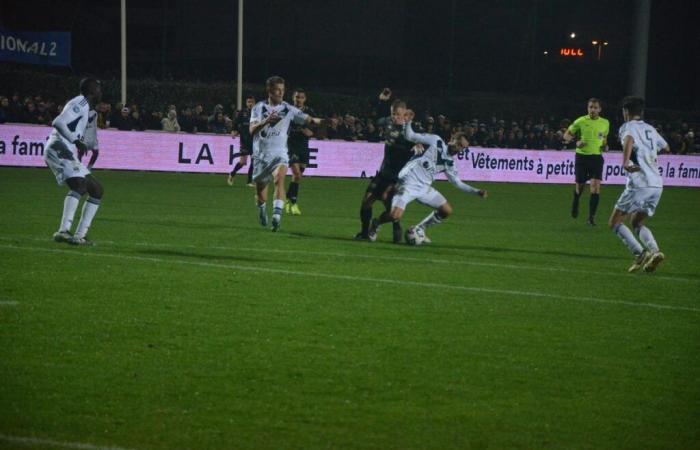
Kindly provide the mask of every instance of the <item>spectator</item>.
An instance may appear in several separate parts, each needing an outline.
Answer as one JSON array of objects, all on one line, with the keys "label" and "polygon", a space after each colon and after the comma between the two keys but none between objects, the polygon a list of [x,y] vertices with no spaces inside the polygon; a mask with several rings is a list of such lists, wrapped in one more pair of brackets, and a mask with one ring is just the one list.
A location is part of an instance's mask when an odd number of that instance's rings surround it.
[{"label": "spectator", "polygon": [[193,116],[192,108],[188,107],[185,107],[179,119],[179,123],[180,125],[181,131],[189,133],[193,133],[195,130],[195,124]]},{"label": "spectator", "polygon": [[48,111],[46,103],[41,101],[37,104],[36,121],[37,124],[46,125],[50,125],[53,119],[50,112]]},{"label": "spectator", "polygon": [[162,127],[161,123],[163,119],[163,115],[160,111],[154,110],[150,114],[146,116],[145,123],[147,129],[152,130],[160,130]]},{"label": "spectator", "polygon": [[145,131],[146,127],[145,121],[141,113],[139,108],[137,108],[132,110],[130,114],[134,131]]},{"label": "spectator", "polygon": [[97,127],[101,129],[105,129],[110,127],[111,105],[102,101],[99,105],[98,103],[96,110],[97,114]]},{"label": "spectator", "polygon": [[170,109],[167,114],[167,117],[162,119],[161,123],[163,131],[172,132],[179,132],[181,128],[177,120],[177,114],[175,109]]},{"label": "spectator", "polygon": [[198,104],[195,108],[194,114],[193,116],[195,128],[194,132],[207,132],[209,128],[208,127],[208,118],[204,111],[202,104]]},{"label": "spectator", "polygon": [[0,96],[0,123],[6,123],[8,120],[10,116],[9,99],[3,96]]},{"label": "spectator", "polygon": [[381,138],[377,128],[372,120],[368,120],[367,125],[365,131],[365,137],[367,141],[372,142],[379,142]]},{"label": "spectator", "polygon": [[223,111],[217,111],[214,117],[214,120],[210,123],[210,127],[209,131],[216,134],[229,134],[228,128],[225,121]]},{"label": "spectator", "polygon": [[23,122],[29,123],[31,124],[35,124],[39,123],[38,118],[38,113],[35,104],[32,100],[28,100],[25,104],[24,118]]},{"label": "spectator", "polygon": [[115,119],[116,123],[112,124],[119,130],[124,131],[129,131],[133,130],[133,123],[130,115],[130,111],[128,107],[123,107],[120,112],[120,113]]}]

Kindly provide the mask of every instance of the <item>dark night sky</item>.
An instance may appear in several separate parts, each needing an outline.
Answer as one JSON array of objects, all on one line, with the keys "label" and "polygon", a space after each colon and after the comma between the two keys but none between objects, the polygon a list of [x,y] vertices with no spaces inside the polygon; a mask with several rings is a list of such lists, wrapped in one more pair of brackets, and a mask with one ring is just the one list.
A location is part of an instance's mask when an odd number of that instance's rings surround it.
[{"label": "dark night sky", "polygon": [[[280,73],[294,85],[336,87],[348,92],[373,90],[382,84],[439,95],[445,93],[450,83],[450,54],[454,57],[451,92],[482,91],[531,92],[583,99],[591,96],[620,97],[625,94],[629,73],[629,54],[632,38],[635,0],[570,2],[553,0],[433,0],[429,1],[247,0],[246,11],[244,80],[259,83],[270,73]],[[235,78],[237,2],[208,0],[128,0],[129,76],[184,79],[231,80]],[[0,0],[0,24],[14,30],[69,30],[73,32],[73,70],[77,73],[93,72],[103,77],[119,75],[119,1],[66,0],[62,2],[30,0]],[[700,2],[689,0],[653,1],[647,91],[648,103],[663,107],[700,108],[698,57],[700,53]],[[573,44],[590,52],[592,39],[610,41],[601,60],[563,61],[557,56],[560,46]],[[576,41],[567,37],[572,31],[578,34]]]}]

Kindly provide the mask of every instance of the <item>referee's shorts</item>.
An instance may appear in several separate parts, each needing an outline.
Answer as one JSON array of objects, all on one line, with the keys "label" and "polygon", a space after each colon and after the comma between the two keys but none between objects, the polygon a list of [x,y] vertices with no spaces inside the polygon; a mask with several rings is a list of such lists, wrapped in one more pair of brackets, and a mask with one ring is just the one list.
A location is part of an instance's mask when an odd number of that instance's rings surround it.
[{"label": "referee's shorts", "polygon": [[585,184],[587,181],[592,179],[597,180],[602,180],[604,163],[604,159],[602,155],[585,155],[577,153],[575,156],[575,179],[577,184]]}]

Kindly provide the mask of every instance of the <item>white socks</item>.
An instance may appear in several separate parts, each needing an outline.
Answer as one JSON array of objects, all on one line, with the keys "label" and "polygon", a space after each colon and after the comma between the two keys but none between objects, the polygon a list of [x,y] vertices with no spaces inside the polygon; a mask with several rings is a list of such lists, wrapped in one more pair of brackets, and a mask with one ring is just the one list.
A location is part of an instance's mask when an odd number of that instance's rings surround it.
[{"label": "white socks", "polygon": [[88,197],[83,207],[80,221],[77,229],[75,235],[78,238],[84,238],[88,231],[92,221],[98,209],[100,204],[100,200]]},{"label": "white socks", "polygon": [[657,243],[653,235],[650,230],[643,225],[636,229],[637,235],[642,243],[650,252],[654,253],[659,252],[659,248]]},{"label": "white socks", "polygon": [[75,213],[77,209],[81,197],[78,193],[74,191],[70,191],[65,198],[64,203],[63,213],[59,230],[59,232],[70,232],[74,218]]},{"label": "white socks", "polygon": [[620,223],[613,227],[613,230],[623,242],[627,247],[635,256],[639,256],[643,251],[641,244],[636,240],[633,234],[629,228],[625,224]]},{"label": "white socks", "polygon": [[440,224],[443,220],[439,217],[436,211],[433,211],[424,219],[417,225],[418,227],[425,228],[431,227],[431,226]]},{"label": "white socks", "polygon": [[272,215],[273,220],[277,221],[281,220],[281,217],[284,205],[284,200],[279,199],[275,199],[273,202],[273,217]]}]

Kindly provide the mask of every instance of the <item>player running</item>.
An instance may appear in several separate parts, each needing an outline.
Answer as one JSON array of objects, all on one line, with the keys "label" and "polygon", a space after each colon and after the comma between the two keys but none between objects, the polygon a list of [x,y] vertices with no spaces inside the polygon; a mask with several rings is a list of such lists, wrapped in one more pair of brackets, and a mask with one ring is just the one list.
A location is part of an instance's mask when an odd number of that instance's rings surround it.
[{"label": "player running", "polygon": [[[441,193],[431,186],[438,173],[444,173],[450,183],[463,192],[487,198],[488,194],[486,190],[477,189],[461,181],[454,166],[453,156],[468,146],[468,141],[463,133],[455,133],[447,145],[439,136],[432,134],[418,134],[413,131],[410,122],[403,125],[403,135],[406,140],[421,144],[426,148],[422,155],[417,155],[408,162],[398,175],[399,181],[397,192],[392,201],[392,207],[390,213],[384,212],[380,218],[374,220],[369,232],[370,240],[375,240],[380,224],[392,221],[396,221],[401,219],[408,204],[415,200],[435,210],[414,227],[423,231],[427,228],[441,223],[452,214],[452,207]],[[426,235],[424,242],[430,243],[430,239]]]},{"label": "player running", "polygon": [[[289,135],[289,156],[290,166],[292,173],[292,180],[287,191],[287,201],[285,204],[285,212],[295,215],[301,215],[300,209],[297,203],[300,184],[302,177],[304,171],[309,162],[309,138],[313,135],[313,131],[305,124],[300,125],[296,124],[292,124]],[[295,89],[293,96],[294,106],[303,112],[314,117],[314,111],[306,105],[306,92],[302,89]]]},{"label": "player running", "polygon": [[[248,164],[248,157],[252,152],[252,137],[249,130],[250,124],[251,111],[255,105],[255,97],[251,95],[246,97],[246,108],[238,112],[234,123],[234,127],[240,138],[240,150],[238,154],[239,159],[233,169],[229,174],[226,182],[232,187],[235,176],[239,170]],[[251,164],[248,170],[248,179],[247,184],[253,187],[252,180],[253,165]]]},{"label": "player running", "polygon": [[[67,242],[73,245],[92,245],[86,236],[92,221],[100,205],[103,194],[103,188],[90,172],[77,158],[78,152],[84,152],[88,149],[83,141],[90,112],[101,99],[101,84],[97,79],[85,78],[80,83],[80,95],[68,101],[60,115],[55,118],[52,124],[53,130],[47,143],[44,160],[55,176],[59,186],[67,184],[70,190],[64,201],[63,213],[59,229],[53,236],[55,242]],[[83,206],[81,218],[74,235],[71,232],[73,219],[81,198],[87,193],[88,197]]]},{"label": "player running", "polygon": [[588,115],[582,116],[575,120],[564,134],[564,142],[567,144],[576,138],[575,173],[575,188],[572,205],[571,214],[573,218],[577,218],[579,213],[579,200],[587,181],[590,180],[589,216],[587,222],[591,226],[595,226],[595,216],[599,202],[602,176],[604,164],[602,153],[606,148],[609,129],[609,121],[600,116],[601,109],[601,101],[596,98],[590,98],[587,105]]},{"label": "player running", "polygon": [[[667,143],[652,126],[643,121],[644,99],[637,97],[625,97],[622,104],[624,122],[619,131],[619,136],[623,146],[623,166],[627,173],[626,187],[616,203],[608,225],[635,256],[635,261],[627,271],[634,272],[643,268],[646,272],[653,272],[665,258],[658,245],[650,229],[643,224],[648,217],[653,216],[658,205],[663,189],[663,182],[657,163],[657,155],[659,151],[669,152],[670,148]],[[631,224],[638,241],[624,222],[627,217],[631,217]]]},{"label": "player running", "polygon": [[[385,142],[384,151],[384,157],[378,173],[371,180],[361,204],[360,215],[362,227],[360,232],[355,236],[355,240],[370,240],[369,231],[371,225],[373,204],[377,201],[384,202],[387,214],[391,207],[391,201],[398,178],[398,174],[404,166],[415,154],[413,143],[405,139],[402,128],[407,112],[406,103],[400,100],[393,100],[390,109],[390,117],[379,119],[378,125],[384,128],[383,138]],[[393,241],[397,243],[401,242],[402,234],[400,223],[397,219],[393,224]],[[387,90],[386,88],[380,96],[382,100]]]},{"label": "player running", "polygon": [[256,104],[252,110],[249,130],[253,138],[253,180],[256,184],[257,202],[260,225],[267,227],[268,219],[266,205],[268,184],[274,180],[275,188],[272,221],[272,231],[279,231],[285,196],[285,189],[284,182],[289,162],[287,143],[289,127],[293,122],[299,124],[309,123],[322,124],[322,119],[312,117],[284,101],[285,83],[284,79],[276,75],[267,79],[266,84],[268,95],[267,101],[262,101]]}]

